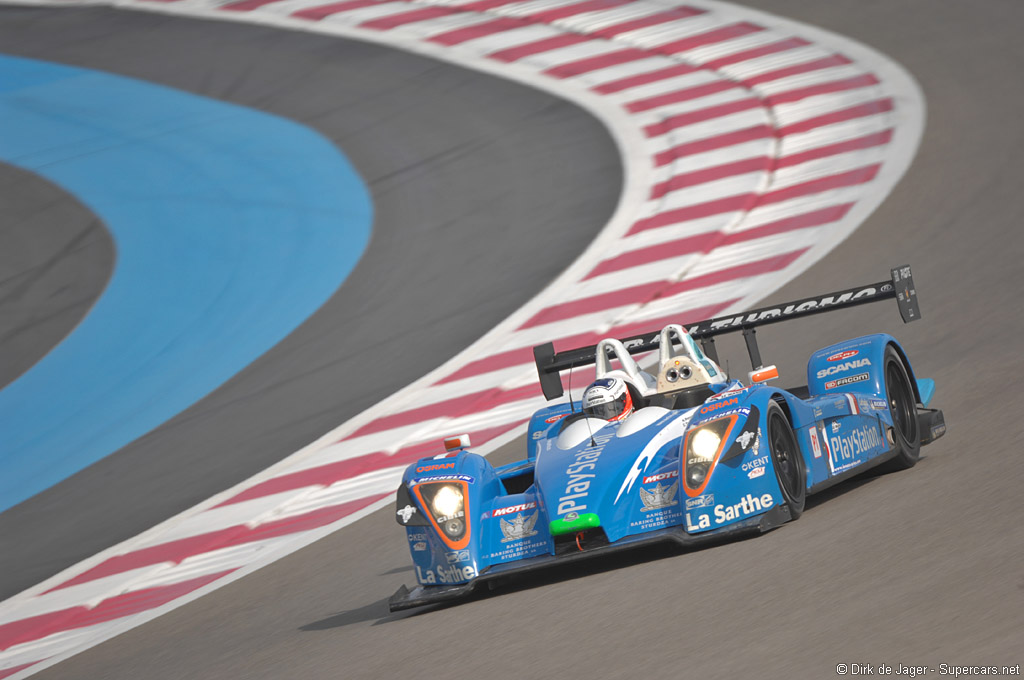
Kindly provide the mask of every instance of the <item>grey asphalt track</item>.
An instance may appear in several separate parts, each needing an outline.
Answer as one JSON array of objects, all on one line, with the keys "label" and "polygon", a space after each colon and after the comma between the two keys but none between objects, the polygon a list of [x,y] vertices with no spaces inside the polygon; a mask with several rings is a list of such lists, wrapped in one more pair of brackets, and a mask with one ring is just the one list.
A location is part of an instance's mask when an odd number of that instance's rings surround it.
[{"label": "grey asphalt track", "polygon": [[88,209],[57,186],[34,174],[0,162],[0,321],[0,389],[21,375],[70,332],[85,315],[109,280],[115,256],[113,244],[107,231]]},{"label": "grey asphalt track", "polygon": [[70,64],[136,77],[274,113],[313,127],[340,146],[369,185],[376,209],[371,245],[345,284],[309,321],[221,388],[159,428],[62,483],[0,515],[0,600],[8,597],[109,546],[134,535],[269,466],[444,362],[502,320],[562,271],[605,224],[616,206],[622,176],[617,152],[604,127],[572,104],[526,87],[379,46],[290,31],[98,8],[51,9],[0,7],[0,52]]},{"label": "grey asphalt track", "polygon": [[[919,323],[901,326],[894,304],[864,307],[760,332],[762,355],[797,383],[809,351],[839,339],[874,331],[892,332],[904,342],[920,375],[936,377],[950,432],[912,470],[845,484],[812,501],[800,521],[755,539],[687,554],[666,552],[610,559],[556,573],[533,587],[509,588],[459,606],[388,616],[385,599],[401,584],[413,582],[406,542],[390,511],[381,511],[271,566],[42,673],[39,678],[619,678],[676,676],[690,678],[835,678],[837,664],[929,665],[938,677],[940,664],[1024,664],[1024,545],[1019,380],[1022,363],[1019,294],[1024,282],[1024,209],[1018,165],[1024,153],[1024,93],[1018,85],[1024,66],[1024,2],[1004,1],[904,0],[868,3],[858,0],[760,0],[752,5],[852,36],[901,62],[920,82],[928,99],[929,119],[921,149],[909,173],[878,211],[842,246],[768,300],[781,301],[885,278],[889,265],[912,263],[924,317]],[[722,344],[735,372],[746,370],[739,340]],[[495,463],[518,457],[523,442],[495,453]]]}]

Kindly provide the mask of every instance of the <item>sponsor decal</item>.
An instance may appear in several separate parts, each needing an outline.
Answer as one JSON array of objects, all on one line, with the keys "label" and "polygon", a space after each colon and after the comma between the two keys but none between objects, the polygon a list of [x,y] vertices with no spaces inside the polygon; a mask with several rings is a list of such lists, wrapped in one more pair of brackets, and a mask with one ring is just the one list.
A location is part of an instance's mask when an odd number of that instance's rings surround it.
[{"label": "sponsor decal", "polygon": [[617,503],[624,493],[630,491],[634,483],[646,470],[663,444],[675,437],[680,436],[685,432],[690,420],[690,415],[680,416],[670,413],[666,418],[675,420],[667,425],[656,435],[650,441],[640,452],[623,482],[613,502]]},{"label": "sponsor decal", "polygon": [[412,485],[430,482],[447,481],[462,481],[470,483],[475,481],[474,477],[467,475],[458,474],[456,475],[440,475],[430,476],[413,479],[411,482]]},{"label": "sponsor decal", "polygon": [[762,467],[752,469],[748,473],[748,479],[755,479],[764,475],[766,468]]},{"label": "sponsor decal", "polygon": [[410,542],[421,541],[427,541],[427,534],[421,531],[419,532],[408,533],[408,539]]},{"label": "sponsor decal", "polygon": [[660,335],[656,334],[650,338],[643,337],[630,339],[623,342],[623,346],[628,350],[642,346],[646,344],[651,344],[656,347],[660,345]]},{"label": "sponsor decal", "polygon": [[834,420],[831,424],[832,434],[838,433],[841,428],[841,424],[838,420]]},{"label": "sponsor decal", "polygon": [[421,466],[416,467],[416,473],[420,473],[444,470],[447,469],[453,469],[455,466],[455,461],[451,461],[446,463],[438,463]]},{"label": "sponsor decal", "polygon": [[749,447],[753,439],[757,436],[754,431],[746,431],[737,437],[736,441],[739,443],[742,450],[746,451]]},{"label": "sponsor decal", "polygon": [[666,472],[644,477],[641,483],[645,484],[654,483],[667,480],[668,479],[677,478],[679,474],[679,470],[672,470],[667,472]]},{"label": "sponsor decal", "polygon": [[887,410],[888,406],[887,402],[883,399],[871,399],[870,402],[873,409],[878,410]]},{"label": "sponsor decal", "polygon": [[404,508],[398,509],[396,512],[402,524],[406,524],[410,521],[412,517],[418,510],[413,506],[408,504]]},{"label": "sponsor decal", "polygon": [[932,427],[931,432],[932,438],[935,439],[943,435],[946,431],[946,424],[940,424]]},{"label": "sponsor decal", "polygon": [[670,486],[666,487],[659,482],[654,488],[650,490],[640,487],[639,492],[643,507],[640,512],[646,512],[667,507],[675,503],[675,497],[678,490],[679,482],[677,481]]},{"label": "sponsor decal", "polygon": [[826,390],[833,389],[858,382],[867,381],[870,377],[868,373],[862,373],[857,375],[845,377],[835,380],[826,382],[824,386]]},{"label": "sponsor decal", "polygon": [[707,399],[707,403],[716,402],[720,400],[725,399],[731,396],[737,395],[750,389],[752,386],[742,386],[729,389],[719,393]]},{"label": "sponsor decal", "polygon": [[570,512],[565,516],[565,520],[568,521],[574,521],[578,519],[580,515],[576,512]]},{"label": "sponsor decal", "polygon": [[557,415],[551,416],[545,419],[544,423],[552,424],[568,416],[570,414],[559,414]]},{"label": "sponsor decal", "polygon": [[472,565],[460,566],[454,565],[446,566],[437,566],[436,569],[429,569],[423,570],[417,564],[416,568],[418,581],[423,584],[452,584],[464,582],[477,577],[478,573],[476,567]]},{"label": "sponsor decal", "polygon": [[827,357],[826,361],[830,362],[841,361],[848,358],[859,355],[859,350],[845,350],[847,351],[840,352]]},{"label": "sponsor decal", "polygon": [[831,437],[829,441],[830,462],[834,474],[862,463],[870,452],[883,446],[883,440],[877,428],[872,425],[866,425],[852,430],[849,434]]},{"label": "sponsor decal", "polygon": [[[772,506],[772,496],[766,493],[759,496],[748,494],[741,498],[739,502],[733,505],[717,505],[713,508],[713,520],[715,524],[721,524],[767,510]],[[710,528],[712,520],[707,514],[702,513],[693,517],[687,511],[686,516],[686,529],[692,531]]]},{"label": "sponsor decal", "polygon": [[768,456],[766,455],[744,463],[740,466],[744,472],[748,472],[756,468],[764,468],[768,463]]},{"label": "sponsor decal", "polygon": [[535,511],[531,516],[525,517],[521,512],[510,520],[500,519],[500,527],[504,537],[501,541],[503,543],[520,540],[534,536],[538,533],[534,528],[539,515],[539,511]]},{"label": "sponsor decal", "polygon": [[470,559],[470,554],[468,550],[459,550],[461,551],[449,552],[446,556],[448,564],[456,564],[462,562],[468,562]]},{"label": "sponsor decal", "polygon": [[813,457],[816,458],[821,458],[822,454],[816,426],[809,429],[809,434]]},{"label": "sponsor decal", "polygon": [[725,408],[729,406],[738,404],[738,398],[734,397],[729,399],[716,401],[713,403],[703,406],[698,412],[703,415]]},{"label": "sponsor decal", "polygon": [[687,510],[691,510],[699,508],[704,508],[711,507],[714,503],[714,494],[707,494],[694,498],[686,499],[685,506]]},{"label": "sponsor decal", "polygon": [[[815,309],[820,309],[875,295],[879,292],[872,286],[849,291],[842,293],[837,296],[829,295],[817,298],[811,298],[781,307],[770,308],[737,316],[717,319],[707,323],[700,323],[689,326],[689,332],[691,336],[699,336],[703,331],[734,327],[740,327],[746,324],[756,323],[768,319],[785,317]],[[891,284],[884,284],[883,291],[886,285],[891,289]]]},{"label": "sponsor decal", "polygon": [[418,541],[411,546],[414,551],[427,551],[427,543],[423,541]]},{"label": "sponsor decal", "polygon": [[494,517],[498,517],[517,512],[521,512],[536,508],[536,502],[530,500],[530,502],[493,510],[492,515]]},{"label": "sponsor decal", "polygon": [[572,461],[565,471],[569,476],[564,494],[558,499],[557,514],[560,516],[573,511],[577,513],[586,509],[587,505],[578,501],[585,500],[588,495],[591,482],[596,476],[593,472],[596,468],[596,462],[607,444],[614,436],[614,432],[593,437],[594,445],[585,447],[574,454]]},{"label": "sponsor decal", "polygon": [[501,548],[487,555],[485,559],[494,562],[503,562],[531,557],[548,552],[548,541],[535,539],[512,542],[506,544],[502,544]]},{"label": "sponsor decal", "polygon": [[817,372],[817,378],[821,379],[841,373],[856,369],[868,367],[872,365],[870,359],[865,358],[848,361],[828,367]]}]

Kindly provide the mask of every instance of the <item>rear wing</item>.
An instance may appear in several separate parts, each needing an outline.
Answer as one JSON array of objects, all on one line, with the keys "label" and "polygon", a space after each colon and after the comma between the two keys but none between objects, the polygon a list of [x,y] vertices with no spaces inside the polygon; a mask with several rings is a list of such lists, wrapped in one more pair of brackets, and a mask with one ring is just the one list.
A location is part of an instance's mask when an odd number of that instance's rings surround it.
[{"label": "rear wing", "polygon": [[[762,326],[821,313],[895,298],[904,324],[917,320],[921,316],[910,265],[892,268],[890,280],[875,283],[727,316],[688,324],[688,331],[691,337],[700,341],[705,354],[718,364],[718,355],[713,341],[716,336],[734,332],[743,333],[753,370],[761,368],[762,363],[756,339],[756,328]],[[542,390],[546,399],[551,400],[561,396],[565,393],[559,375],[562,370],[594,364],[596,360],[596,345],[556,352],[552,342],[534,347],[534,356]],[[620,339],[630,355],[659,349],[660,329]]]}]

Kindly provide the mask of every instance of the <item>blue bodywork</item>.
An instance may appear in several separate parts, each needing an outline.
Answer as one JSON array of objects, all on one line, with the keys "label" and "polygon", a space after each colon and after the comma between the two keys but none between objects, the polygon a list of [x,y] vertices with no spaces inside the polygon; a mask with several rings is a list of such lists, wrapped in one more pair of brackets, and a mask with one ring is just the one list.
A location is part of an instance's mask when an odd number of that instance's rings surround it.
[{"label": "blue bodywork", "polygon": [[[615,546],[669,533],[684,540],[712,537],[743,527],[767,530],[790,519],[767,436],[769,412],[780,408],[793,431],[808,492],[814,492],[890,458],[899,450],[892,437],[893,417],[884,373],[888,348],[892,347],[907,371],[919,410],[925,407],[935,389],[932,381],[916,381],[903,349],[893,337],[881,334],[861,337],[825,348],[812,355],[807,366],[807,387],[788,391],[763,383],[745,385],[737,380],[705,386],[707,396],[686,409],[647,405],[619,423],[587,418],[565,402],[540,409],[530,420],[527,437],[527,458],[496,469],[483,457],[466,450],[420,461],[407,469],[399,493],[399,515],[410,497],[422,523],[406,527],[422,599],[403,594],[412,604],[428,602],[430,588],[470,583],[484,575],[501,573],[583,552],[592,545]],[[464,484],[463,508],[467,528],[459,544],[448,539],[417,492],[419,485]],[[723,434],[710,468],[699,484],[691,485],[684,460],[689,438],[704,428]],[[925,444],[943,433],[935,431],[921,434]]]}]

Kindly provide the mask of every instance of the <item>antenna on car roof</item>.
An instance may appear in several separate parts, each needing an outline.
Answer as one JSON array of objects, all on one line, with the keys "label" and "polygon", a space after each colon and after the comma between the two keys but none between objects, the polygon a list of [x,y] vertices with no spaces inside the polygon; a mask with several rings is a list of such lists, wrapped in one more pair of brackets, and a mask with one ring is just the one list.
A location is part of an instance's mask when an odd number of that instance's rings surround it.
[{"label": "antenna on car roof", "polygon": [[574,408],[572,394],[571,390],[572,370],[573,368],[571,364],[569,368],[568,383],[568,394],[570,409],[570,413],[573,414],[575,413]]}]

